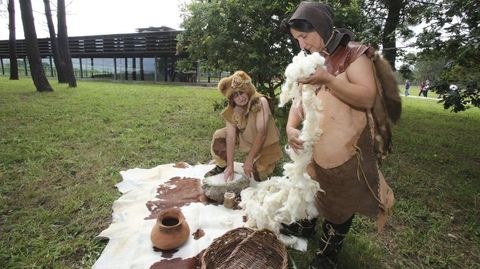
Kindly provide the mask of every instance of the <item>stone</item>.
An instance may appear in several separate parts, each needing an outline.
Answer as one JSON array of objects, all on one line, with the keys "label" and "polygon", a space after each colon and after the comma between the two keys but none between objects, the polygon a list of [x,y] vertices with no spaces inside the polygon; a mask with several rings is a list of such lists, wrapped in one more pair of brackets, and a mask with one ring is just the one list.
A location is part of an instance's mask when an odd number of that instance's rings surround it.
[{"label": "stone", "polygon": [[225,192],[234,192],[238,196],[243,189],[247,188],[250,184],[250,180],[241,174],[235,172],[233,180],[226,182],[224,180],[224,174],[222,173],[217,175],[204,178],[202,184],[202,188],[204,192],[204,195],[210,199],[215,201],[219,203],[223,203],[224,197]]}]

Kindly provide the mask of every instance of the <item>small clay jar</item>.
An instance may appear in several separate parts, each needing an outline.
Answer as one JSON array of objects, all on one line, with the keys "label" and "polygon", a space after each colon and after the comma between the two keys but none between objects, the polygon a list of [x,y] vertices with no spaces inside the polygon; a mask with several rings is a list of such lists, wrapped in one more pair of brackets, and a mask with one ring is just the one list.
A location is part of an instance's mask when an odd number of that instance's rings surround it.
[{"label": "small clay jar", "polygon": [[190,232],[189,227],[186,221],[184,216],[179,208],[173,207],[175,208],[168,208],[163,210],[158,214],[156,223],[154,225],[151,232],[151,239],[153,246],[161,250],[169,250],[174,249],[180,246],[186,242],[189,236]]},{"label": "small clay jar", "polygon": [[235,202],[236,194],[233,192],[225,192],[224,197],[223,204],[226,208],[233,209],[235,206]]}]

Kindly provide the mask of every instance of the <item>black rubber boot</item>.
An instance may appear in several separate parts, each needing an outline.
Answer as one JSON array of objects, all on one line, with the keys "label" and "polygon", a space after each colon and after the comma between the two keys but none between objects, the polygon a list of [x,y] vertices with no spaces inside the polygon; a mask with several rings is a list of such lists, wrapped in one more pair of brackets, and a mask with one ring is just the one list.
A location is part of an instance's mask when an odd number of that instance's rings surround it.
[{"label": "black rubber boot", "polygon": [[335,224],[325,220],[322,226],[323,234],[320,241],[319,248],[314,259],[311,263],[309,269],[332,269],[336,268],[338,255],[341,249],[345,238],[351,226],[354,215],[344,223],[340,224]]},{"label": "black rubber boot", "polygon": [[317,219],[318,218],[314,218],[312,219],[305,219],[299,220],[291,224],[286,225],[288,224],[281,223],[282,227],[280,229],[280,233],[287,235],[291,235],[299,237],[310,238],[315,234],[315,230]]}]

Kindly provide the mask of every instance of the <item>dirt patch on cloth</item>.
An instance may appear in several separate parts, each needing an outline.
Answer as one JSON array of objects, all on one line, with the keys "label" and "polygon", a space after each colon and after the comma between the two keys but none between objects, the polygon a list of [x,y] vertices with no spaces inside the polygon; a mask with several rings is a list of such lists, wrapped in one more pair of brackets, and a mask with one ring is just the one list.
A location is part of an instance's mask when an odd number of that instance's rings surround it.
[{"label": "dirt patch on cloth", "polygon": [[181,269],[185,268],[194,269],[200,269],[201,267],[201,258],[203,254],[204,250],[194,257],[189,258],[185,259],[177,258],[169,260],[163,260],[159,262],[154,263],[150,268],[151,269],[169,269],[176,268]]},{"label": "dirt patch on cloth", "polygon": [[205,234],[204,230],[200,229],[197,229],[192,235],[195,240],[197,240],[205,235]]},{"label": "dirt patch on cloth", "polygon": [[159,199],[158,200],[148,201],[146,205],[151,214],[144,219],[155,219],[160,211],[167,208],[176,207],[181,207],[196,202],[200,202],[204,204],[210,204],[211,202],[203,193],[201,186],[201,180],[194,178],[187,178],[175,177],[157,187],[157,195],[154,197]]}]

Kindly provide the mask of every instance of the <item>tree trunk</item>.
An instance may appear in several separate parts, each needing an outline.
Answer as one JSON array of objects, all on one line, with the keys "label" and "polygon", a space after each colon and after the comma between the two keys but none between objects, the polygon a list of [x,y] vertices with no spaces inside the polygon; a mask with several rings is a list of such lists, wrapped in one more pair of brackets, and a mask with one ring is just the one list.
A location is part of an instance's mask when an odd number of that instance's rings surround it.
[{"label": "tree trunk", "polygon": [[388,15],[386,20],[382,38],[382,44],[384,49],[383,54],[386,59],[391,65],[392,69],[395,70],[395,63],[397,52],[395,31],[399,23],[400,19],[400,12],[404,1],[396,0],[387,0],[386,5],[388,9]]},{"label": "tree trunk", "polygon": [[76,79],[74,74],[73,65],[69,48],[67,26],[66,19],[65,0],[57,0],[57,9],[58,31],[58,37],[59,51],[60,57],[65,64],[65,74],[68,81],[70,87],[77,87]]},{"label": "tree trunk", "polygon": [[68,79],[66,78],[64,70],[65,70],[65,64],[62,60],[59,55],[58,48],[58,43],[52,18],[50,4],[50,0],[44,0],[45,13],[49,32],[51,47],[52,52],[56,71],[57,71],[57,78],[59,83],[67,83]]},{"label": "tree trunk", "polygon": [[14,0],[9,0],[8,2],[9,24],[9,46],[10,68],[10,80],[19,80],[18,69],[17,55],[16,48],[16,44],[15,21],[15,13]]},{"label": "tree trunk", "polygon": [[46,91],[53,91],[46,77],[42,64],[41,56],[40,55],[34,22],[33,12],[31,2],[30,0],[19,0],[25,37],[25,41],[27,46],[27,54],[30,65],[30,68],[32,79],[36,87],[37,91],[41,92]]}]

